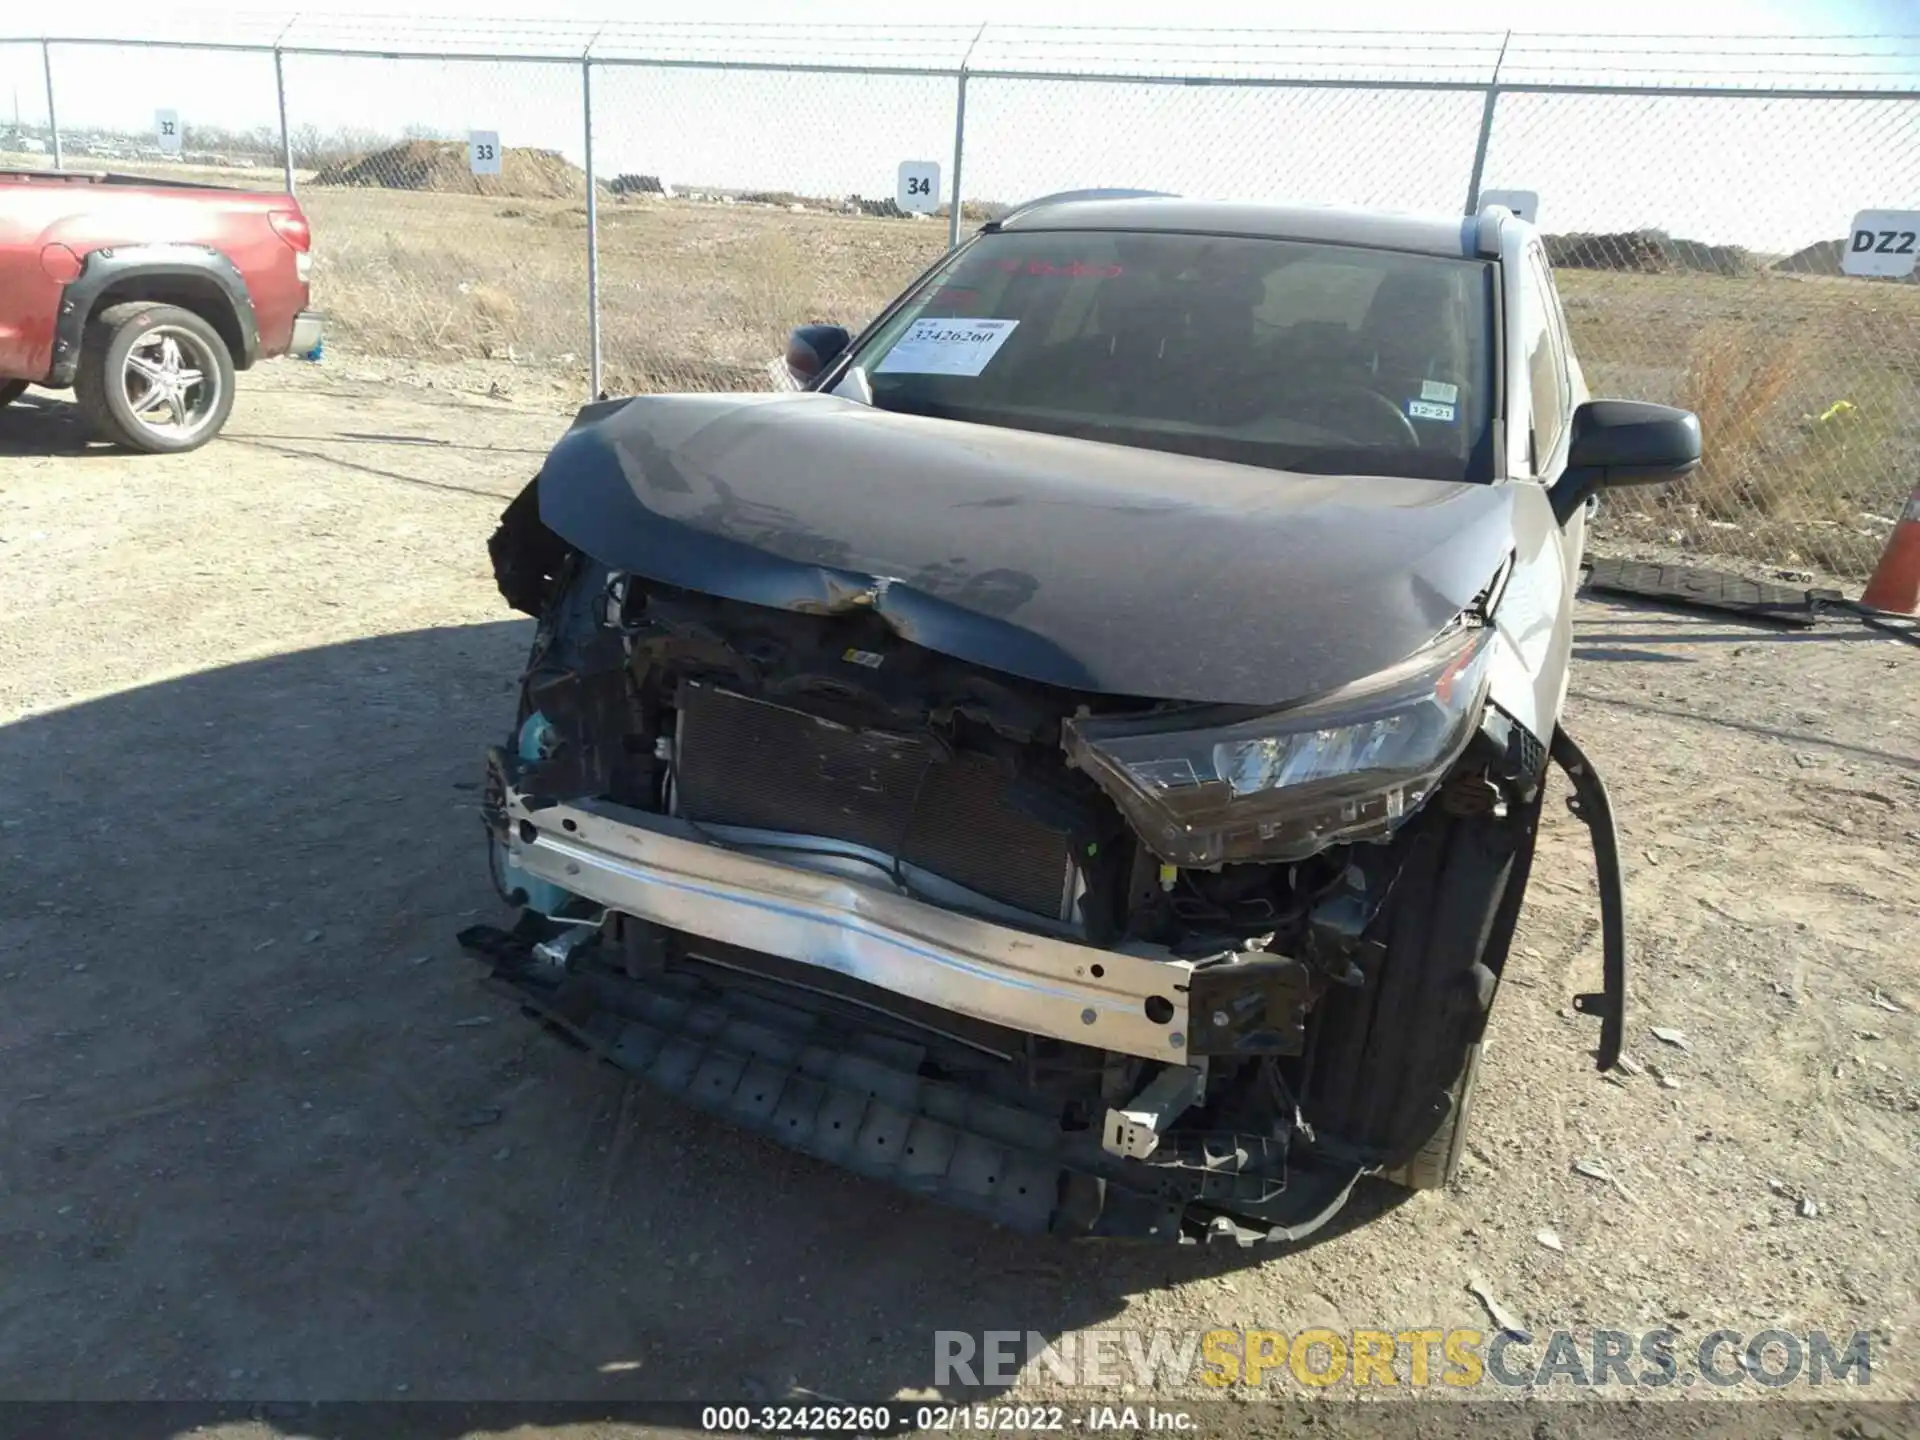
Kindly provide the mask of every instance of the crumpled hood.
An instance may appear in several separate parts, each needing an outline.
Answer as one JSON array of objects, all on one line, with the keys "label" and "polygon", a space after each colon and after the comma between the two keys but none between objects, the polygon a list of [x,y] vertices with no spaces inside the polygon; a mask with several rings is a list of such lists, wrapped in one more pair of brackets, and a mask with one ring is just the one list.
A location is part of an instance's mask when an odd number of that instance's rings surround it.
[{"label": "crumpled hood", "polygon": [[1403,479],[1303,475],[1056,436],[890,413],[825,394],[656,396],[587,407],[540,474],[540,517],[551,531],[608,566],[679,587],[761,605],[821,613],[867,605],[906,639],[963,660],[1058,686],[1118,695],[1233,704],[1279,704],[1330,689],[1388,666],[1426,643],[1482,590],[1510,548],[1509,487]]}]

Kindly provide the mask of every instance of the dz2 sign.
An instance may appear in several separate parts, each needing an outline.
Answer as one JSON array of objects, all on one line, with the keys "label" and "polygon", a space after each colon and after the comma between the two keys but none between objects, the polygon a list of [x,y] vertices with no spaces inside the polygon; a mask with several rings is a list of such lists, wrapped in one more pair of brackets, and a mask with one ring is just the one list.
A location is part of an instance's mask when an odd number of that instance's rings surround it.
[{"label": "dz2 sign", "polygon": [[1841,260],[1843,273],[1856,276],[1891,278],[1901,278],[1911,275],[1920,256],[1920,211],[1862,211],[1854,218]]}]

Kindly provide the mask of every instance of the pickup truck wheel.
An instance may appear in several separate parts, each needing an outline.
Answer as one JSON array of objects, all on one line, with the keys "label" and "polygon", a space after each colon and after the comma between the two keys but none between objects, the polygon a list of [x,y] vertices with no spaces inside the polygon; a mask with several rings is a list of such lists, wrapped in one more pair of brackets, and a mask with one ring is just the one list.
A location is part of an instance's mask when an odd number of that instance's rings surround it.
[{"label": "pickup truck wheel", "polygon": [[100,437],[144,453],[181,453],[198,447],[217,435],[231,411],[235,389],[232,356],[218,333],[202,317],[181,308],[148,302],[134,302],[110,307],[88,323],[74,390],[83,413]]},{"label": "pickup truck wheel", "polygon": [[3,408],[24,393],[27,387],[27,382],[23,380],[0,380],[0,408]]}]

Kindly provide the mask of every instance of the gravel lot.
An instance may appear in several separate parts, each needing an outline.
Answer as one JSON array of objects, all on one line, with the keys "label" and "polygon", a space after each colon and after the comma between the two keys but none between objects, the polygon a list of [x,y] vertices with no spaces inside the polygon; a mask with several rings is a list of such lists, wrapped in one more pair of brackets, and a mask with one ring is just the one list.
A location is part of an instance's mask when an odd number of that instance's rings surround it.
[{"label": "gravel lot", "polygon": [[501,729],[530,629],[497,599],[483,547],[498,512],[566,421],[564,394],[466,371],[462,392],[283,364],[248,377],[227,437],[195,456],[139,459],[89,447],[62,399],[31,397],[0,416],[0,952],[0,1395],[18,1398],[417,1397],[546,1400],[817,1394],[873,1399],[930,1383],[933,1329],[1490,1326],[1472,1280],[1528,1325],[1874,1331],[1874,1396],[1920,1398],[1914,1253],[1920,1206],[1920,653],[1861,629],[1782,635],[1724,619],[1584,602],[1570,724],[1609,778],[1626,837],[1632,973],[1629,1048],[1643,1073],[1603,1080],[1590,1067],[1597,1025],[1571,1012],[1570,994],[1598,984],[1598,945],[1584,835],[1557,804],[1493,1026],[1465,1180],[1446,1195],[1367,1192],[1332,1232],[1288,1254],[1090,1250],[1004,1235],[659,1102],[562,1049],[480,990],[450,937],[475,916],[496,917],[474,810],[481,749]]}]

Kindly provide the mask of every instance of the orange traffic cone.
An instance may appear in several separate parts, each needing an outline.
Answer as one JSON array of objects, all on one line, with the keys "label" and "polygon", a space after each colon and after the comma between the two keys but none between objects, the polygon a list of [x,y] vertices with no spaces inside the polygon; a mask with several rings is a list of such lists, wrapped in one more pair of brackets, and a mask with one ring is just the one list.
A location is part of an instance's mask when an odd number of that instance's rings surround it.
[{"label": "orange traffic cone", "polygon": [[1861,604],[1866,608],[1890,614],[1920,617],[1920,487],[1916,487],[1904,508],[1874,573],[1862,596]]}]

